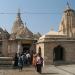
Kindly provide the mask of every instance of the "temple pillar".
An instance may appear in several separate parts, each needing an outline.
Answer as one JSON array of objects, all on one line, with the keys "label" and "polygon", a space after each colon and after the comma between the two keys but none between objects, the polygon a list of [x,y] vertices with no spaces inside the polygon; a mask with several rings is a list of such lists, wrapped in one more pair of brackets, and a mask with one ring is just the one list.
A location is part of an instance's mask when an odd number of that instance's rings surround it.
[{"label": "temple pillar", "polygon": [[22,53],[22,49],[23,51],[21,44],[21,42],[18,42],[18,48],[17,53]]}]

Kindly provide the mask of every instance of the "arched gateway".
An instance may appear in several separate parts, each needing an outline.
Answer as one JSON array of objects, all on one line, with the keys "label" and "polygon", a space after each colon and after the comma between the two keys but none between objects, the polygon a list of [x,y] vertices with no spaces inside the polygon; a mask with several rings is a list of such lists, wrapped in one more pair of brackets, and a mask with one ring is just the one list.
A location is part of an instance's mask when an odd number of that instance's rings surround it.
[{"label": "arched gateway", "polygon": [[60,45],[59,45],[55,47],[53,51],[53,60],[56,61],[63,61],[64,60],[63,55],[64,57],[64,48]]}]

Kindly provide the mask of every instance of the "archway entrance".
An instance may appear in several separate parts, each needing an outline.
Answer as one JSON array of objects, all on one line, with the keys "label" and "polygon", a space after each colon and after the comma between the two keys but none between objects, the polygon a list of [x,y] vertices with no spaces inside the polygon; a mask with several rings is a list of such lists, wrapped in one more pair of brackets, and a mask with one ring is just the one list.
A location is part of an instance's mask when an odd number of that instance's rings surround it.
[{"label": "archway entrance", "polygon": [[55,61],[63,61],[64,60],[63,56],[64,52],[64,48],[62,46],[58,45],[58,46],[54,48],[53,55],[54,62]]},{"label": "archway entrance", "polygon": [[40,46],[38,52],[41,57],[41,48]]},{"label": "archway entrance", "polygon": [[28,53],[26,52],[30,53],[30,49],[31,45],[29,44],[22,44],[23,52],[24,53]]}]

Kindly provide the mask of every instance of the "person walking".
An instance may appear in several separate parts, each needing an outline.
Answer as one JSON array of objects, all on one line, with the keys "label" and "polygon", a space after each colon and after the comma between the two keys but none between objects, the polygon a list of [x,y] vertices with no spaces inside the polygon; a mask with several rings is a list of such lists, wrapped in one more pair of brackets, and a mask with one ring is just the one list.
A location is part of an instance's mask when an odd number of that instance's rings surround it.
[{"label": "person walking", "polygon": [[23,67],[23,58],[22,53],[19,57],[18,62],[18,66],[20,71],[22,71]]},{"label": "person walking", "polygon": [[38,54],[36,58],[36,68],[38,73],[42,73],[42,71],[43,59],[41,56],[41,55]]},{"label": "person walking", "polygon": [[33,54],[32,64],[35,68],[36,70],[36,59],[37,55],[35,54]]},{"label": "person walking", "polygon": [[30,65],[31,56],[30,53],[28,53],[26,54],[27,60],[27,65]]},{"label": "person walking", "polygon": [[17,68],[18,66],[18,56],[16,52],[14,59],[13,57],[14,63],[14,68]]}]

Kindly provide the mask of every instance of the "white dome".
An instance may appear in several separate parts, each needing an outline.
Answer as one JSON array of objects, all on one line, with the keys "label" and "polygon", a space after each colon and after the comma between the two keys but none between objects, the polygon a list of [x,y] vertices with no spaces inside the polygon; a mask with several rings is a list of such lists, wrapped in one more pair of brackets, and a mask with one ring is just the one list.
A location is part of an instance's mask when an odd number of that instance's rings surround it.
[{"label": "white dome", "polygon": [[39,40],[46,38],[55,37],[59,36],[57,37],[61,36],[59,37],[65,36],[66,36],[66,35],[60,32],[57,32],[53,30],[50,31],[38,39],[41,39]]},{"label": "white dome", "polygon": [[45,35],[65,35],[63,33],[54,31],[55,30],[51,30]]},{"label": "white dome", "polygon": [[46,34],[48,35],[58,35],[58,32],[54,31],[51,31]]}]

